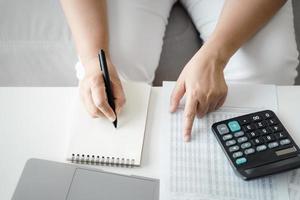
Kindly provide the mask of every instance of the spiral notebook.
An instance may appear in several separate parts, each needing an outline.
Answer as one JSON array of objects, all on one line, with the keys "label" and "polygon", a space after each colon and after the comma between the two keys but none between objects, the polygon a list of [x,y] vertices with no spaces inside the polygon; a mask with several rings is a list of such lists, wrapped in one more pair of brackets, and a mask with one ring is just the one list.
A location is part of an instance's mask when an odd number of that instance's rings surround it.
[{"label": "spiral notebook", "polygon": [[101,164],[117,166],[120,165],[140,166],[144,137],[148,106],[151,88],[150,86],[142,83],[125,82],[122,84],[126,97],[126,103],[121,113],[118,117],[118,127],[114,128],[112,122],[105,118],[93,118],[88,115],[82,103],[78,100],[75,102],[71,118],[70,129],[70,141],[67,156],[67,160],[75,163],[101,165]]}]

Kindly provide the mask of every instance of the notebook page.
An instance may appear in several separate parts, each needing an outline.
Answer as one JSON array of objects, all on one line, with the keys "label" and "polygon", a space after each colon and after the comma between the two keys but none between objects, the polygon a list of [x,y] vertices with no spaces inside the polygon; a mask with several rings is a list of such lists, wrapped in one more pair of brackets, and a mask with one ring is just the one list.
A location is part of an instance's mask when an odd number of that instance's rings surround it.
[{"label": "notebook page", "polygon": [[118,118],[118,127],[115,129],[112,123],[107,119],[103,117],[99,118],[93,118],[89,116],[79,98],[75,102],[74,111],[71,117],[69,151],[68,149],[67,159],[70,160],[72,154],[78,155],[93,156],[91,155],[99,156],[101,160],[102,156],[106,161],[108,158],[110,163],[114,157],[114,162],[128,159],[131,161],[134,159],[134,165],[140,165],[144,136],[147,114],[148,105],[151,87],[145,84],[138,83],[124,82],[123,87],[126,97],[126,104]]},{"label": "notebook page", "polygon": [[[229,100],[224,107],[216,112],[212,113],[201,119],[196,118],[194,122],[192,134],[192,141],[189,143],[183,143],[182,131],[183,111],[184,101],[180,106],[177,112],[173,114],[166,113],[165,117],[166,121],[163,128],[165,134],[162,134],[161,147],[161,154],[163,154],[161,161],[161,172],[162,176],[161,183],[161,199],[184,200],[213,199],[224,200],[231,199],[229,200],[242,199],[249,200],[288,199],[288,191],[287,178],[286,174],[273,176],[246,182],[236,176],[227,159],[211,130],[211,126],[214,122],[244,114],[260,110],[264,105],[262,100],[256,100],[256,106],[247,107],[236,101],[235,105]],[[265,99],[272,107],[268,107],[269,109],[276,110],[277,102],[271,102],[277,100],[269,94],[270,99]],[[164,85],[165,89],[165,94],[170,94],[171,89],[171,85]],[[236,95],[237,87],[235,84],[235,90],[230,86],[231,95]],[[247,90],[248,94],[246,95],[251,95],[251,90]]]}]

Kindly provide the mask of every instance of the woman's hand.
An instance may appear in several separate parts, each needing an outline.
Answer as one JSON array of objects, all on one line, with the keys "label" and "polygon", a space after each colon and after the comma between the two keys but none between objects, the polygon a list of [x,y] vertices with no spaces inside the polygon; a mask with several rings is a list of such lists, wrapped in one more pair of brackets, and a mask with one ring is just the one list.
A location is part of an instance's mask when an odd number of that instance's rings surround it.
[{"label": "woman's hand", "polygon": [[104,81],[99,65],[99,61],[97,56],[99,49],[103,49],[107,52],[106,56],[107,60],[108,68],[110,75],[112,91],[115,99],[115,105],[116,113],[118,114],[125,102],[125,96],[116,70],[109,58],[108,51],[109,53],[109,37],[108,30],[107,9],[106,0],[93,0],[89,1],[85,0],[79,0],[75,1],[71,0],[60,0],[69,25],[71,29],[76,46],[77,52],[85,69],[85,75],[84,79],[80,81],[80,92],[82,100],[87,110],[91,116],[96,117],[103,115],[112,121],[114,121],[116,117],[107,100]]},{"label": "woman's hand", "polygon": [[227,61],[219,58],[219,55],[215,51],[211,51],[208,47],[204,45],[193,57],[187,64],[184,68],[179,77],[176,84],[171,96],[171,112],[175,112],[179,104],[180,100],[185,94],[186,100],[184,111],[184,126],[183,131],[184,141],[188,142],[190,140],[193,123],[196,113],[199,117],[203,117],[204,115],[217,109],[224,103],[227,93],[227,86],[224,77],[223,70]]},{"label": "woman's hand", "polygon": [[[80,81],[79,85],[80,89],[80,95],[83,102],[87,110],[92,117],[96,118],[104,115],[106,117],[111,121],[115,120],[116,116],[114,112],[108,103],[106,94],[104,81],[102,73],[100,69],[98,57],[92,59],[86,63],[83,64],[85,69],[85,74],[84,78]],[[112,63],[108,56],[107,58],[107,63],[110,77],[113,96],[115,100],[115,110],[117,114],[120,113],[121,109],[125,103],[125,97],[120,80],[117,73],[115,68]]]}]

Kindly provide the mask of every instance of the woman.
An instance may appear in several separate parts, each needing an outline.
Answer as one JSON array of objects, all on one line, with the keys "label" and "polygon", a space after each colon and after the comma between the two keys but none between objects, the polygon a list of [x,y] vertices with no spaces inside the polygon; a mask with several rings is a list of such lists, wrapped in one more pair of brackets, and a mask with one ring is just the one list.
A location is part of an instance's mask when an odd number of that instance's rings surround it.
[{"label": "woman", "polygon": [[[189,13],[202,38],[205,42],[183,69],[178,79],[171,98],[170,107],[171,112],[175,111],[181,98],[185,95],[186,99],[183,136],[185,141],[190,141],[192,125],[195,115],[203,116],[207,113],[216,110],[224,103],[227,92],[226,81],[257,83],[288,84],[293,84],[297,75],[298,57],[293,24],[293,17],[291,1],[280,0],[180,0]],[[78,54],[80,58],[80,62],[77,67],[81,75],[80,86],[81,96],[88,112],[94,117],[104,115],[113,122],[115,118],[115,114],[106,101],[105,88],[99,66],[97,55],[98,49],[104,49],[107,53],[107,59],[110,72],[117,113],[119,113],[125,102],[125,98],[119,76],[136,81],[152,82],[155,70],[158,64],[162,46],[165,29],[170,11],[176,0],[133,0],[129,1],[119,0],[111,0],[106,2],[102,0],[60,0],[74,37]]]}]

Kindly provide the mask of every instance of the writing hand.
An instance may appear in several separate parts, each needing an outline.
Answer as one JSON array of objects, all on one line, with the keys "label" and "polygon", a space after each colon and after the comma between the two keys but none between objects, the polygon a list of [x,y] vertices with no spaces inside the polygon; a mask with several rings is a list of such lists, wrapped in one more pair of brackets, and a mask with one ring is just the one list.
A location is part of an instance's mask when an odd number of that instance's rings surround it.
[{"label": "writing hand", "polygon": [[[114,112],[108,103],[106,94],[105,90],[105,86],[102,73],[100,69],[98,57],[96,57],[91,60],[88,63],[84,64],[85,70],[85,74],[84,78],[80,81],[79,85],[80,89],[80,95],[86,109],[92,117],[96,118],[104,115],[106,117],[111,121],[114,121],[116,117]],[[121,82],[115,69],[115,68],[108,57],[107,62],[108,68],[110,75],[112,92],[115,100],[116,114],[120,113],[121,110],[125,103],[125,97]]]}]

